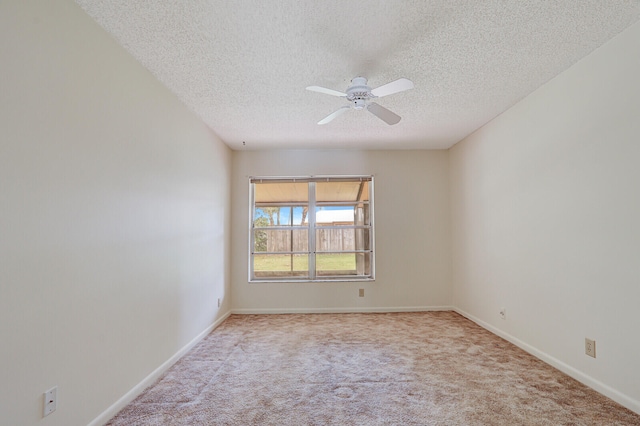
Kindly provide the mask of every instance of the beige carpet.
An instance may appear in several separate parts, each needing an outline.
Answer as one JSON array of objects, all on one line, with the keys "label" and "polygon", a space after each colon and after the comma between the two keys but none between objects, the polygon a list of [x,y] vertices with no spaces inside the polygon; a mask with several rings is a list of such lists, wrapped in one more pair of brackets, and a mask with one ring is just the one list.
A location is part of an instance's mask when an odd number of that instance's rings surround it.
[{"label": "beige carpet", "polygon": [[157,382],[110,421],[109,425],[506,425],[640,425],[640,417],[453,312],[428,312],[424,313],[278,315],[233,315],[184,357]]}]

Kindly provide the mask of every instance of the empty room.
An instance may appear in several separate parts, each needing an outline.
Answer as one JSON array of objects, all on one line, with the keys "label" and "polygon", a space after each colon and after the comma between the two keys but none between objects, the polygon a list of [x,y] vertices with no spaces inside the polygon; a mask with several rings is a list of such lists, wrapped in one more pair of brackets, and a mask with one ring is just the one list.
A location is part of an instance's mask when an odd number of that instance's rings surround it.
[{"label": "empty room", "polygon": [[640,425],[640,0],[474,1],[248,1],[0,0],[0,425]]}]

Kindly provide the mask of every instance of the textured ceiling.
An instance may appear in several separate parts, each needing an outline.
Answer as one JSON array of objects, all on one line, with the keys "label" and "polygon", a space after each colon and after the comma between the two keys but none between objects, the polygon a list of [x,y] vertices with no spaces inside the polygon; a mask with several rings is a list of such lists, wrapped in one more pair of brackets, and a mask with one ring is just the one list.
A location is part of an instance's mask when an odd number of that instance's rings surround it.
[{"label": "textured ceiling", "polygon": [[[244,1],[192,0],[188,1],[76,0],[79,5],[218,134],[232,149],[312,148],[433,149],[450,147],[635,22],[640,19],[640,0],[436,0],[428,1],[262,0]],[[366,111],[349,111],[322,127],[315,123],[347,103],[343,99],[305,90],[305,86],[316,85],[344,91],[355,76],[366,76],[372,89],[403,76],[415,82],[415,89],[378,99],[378,103],[402,116],[400,123],[391,127]]]}]

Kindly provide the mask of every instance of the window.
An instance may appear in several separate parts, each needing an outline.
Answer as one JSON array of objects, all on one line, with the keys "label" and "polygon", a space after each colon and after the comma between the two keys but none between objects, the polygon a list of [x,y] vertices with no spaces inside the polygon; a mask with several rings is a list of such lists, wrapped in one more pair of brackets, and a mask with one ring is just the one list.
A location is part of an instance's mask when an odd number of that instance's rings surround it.
[{"label": "window", "polygon": [[373,180],[371,176],[332,177],[282,178],[250,178],[251,199],[249,281],[329,281],[374,280]]}]

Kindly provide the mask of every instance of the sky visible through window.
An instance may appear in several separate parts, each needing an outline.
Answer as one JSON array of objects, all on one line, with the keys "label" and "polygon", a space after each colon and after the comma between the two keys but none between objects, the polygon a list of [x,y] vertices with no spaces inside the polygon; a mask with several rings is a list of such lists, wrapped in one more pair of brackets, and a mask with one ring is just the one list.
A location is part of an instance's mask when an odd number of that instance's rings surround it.
[{"label": "sky visible through window", "polygon": [[[327,211],[336,212],[336,214],[325,216],[329,218],[333,217],[338,218],[344,218],[345,214],[340,214],[340,212],[344,212],[347,214],[353,213],[353,206],[320,206],[316,208],[316,215],[321,211]],[[290,225],[291,207],[280,207],[280,224],[285,226]],[[301,225],[304,208],[300,206],[293,206],[293,225]],[[255,215],[255,220],[262,217],[268,220],[271,212],[269,207],[265,208],[256,208]],[[277,224],[277,210],[273,210],[273,216],[274,224]],[[308,223],[307,216],[305,218],[304,224]],[[272,207],[272,209],[276,209],[279,207]]]}]

